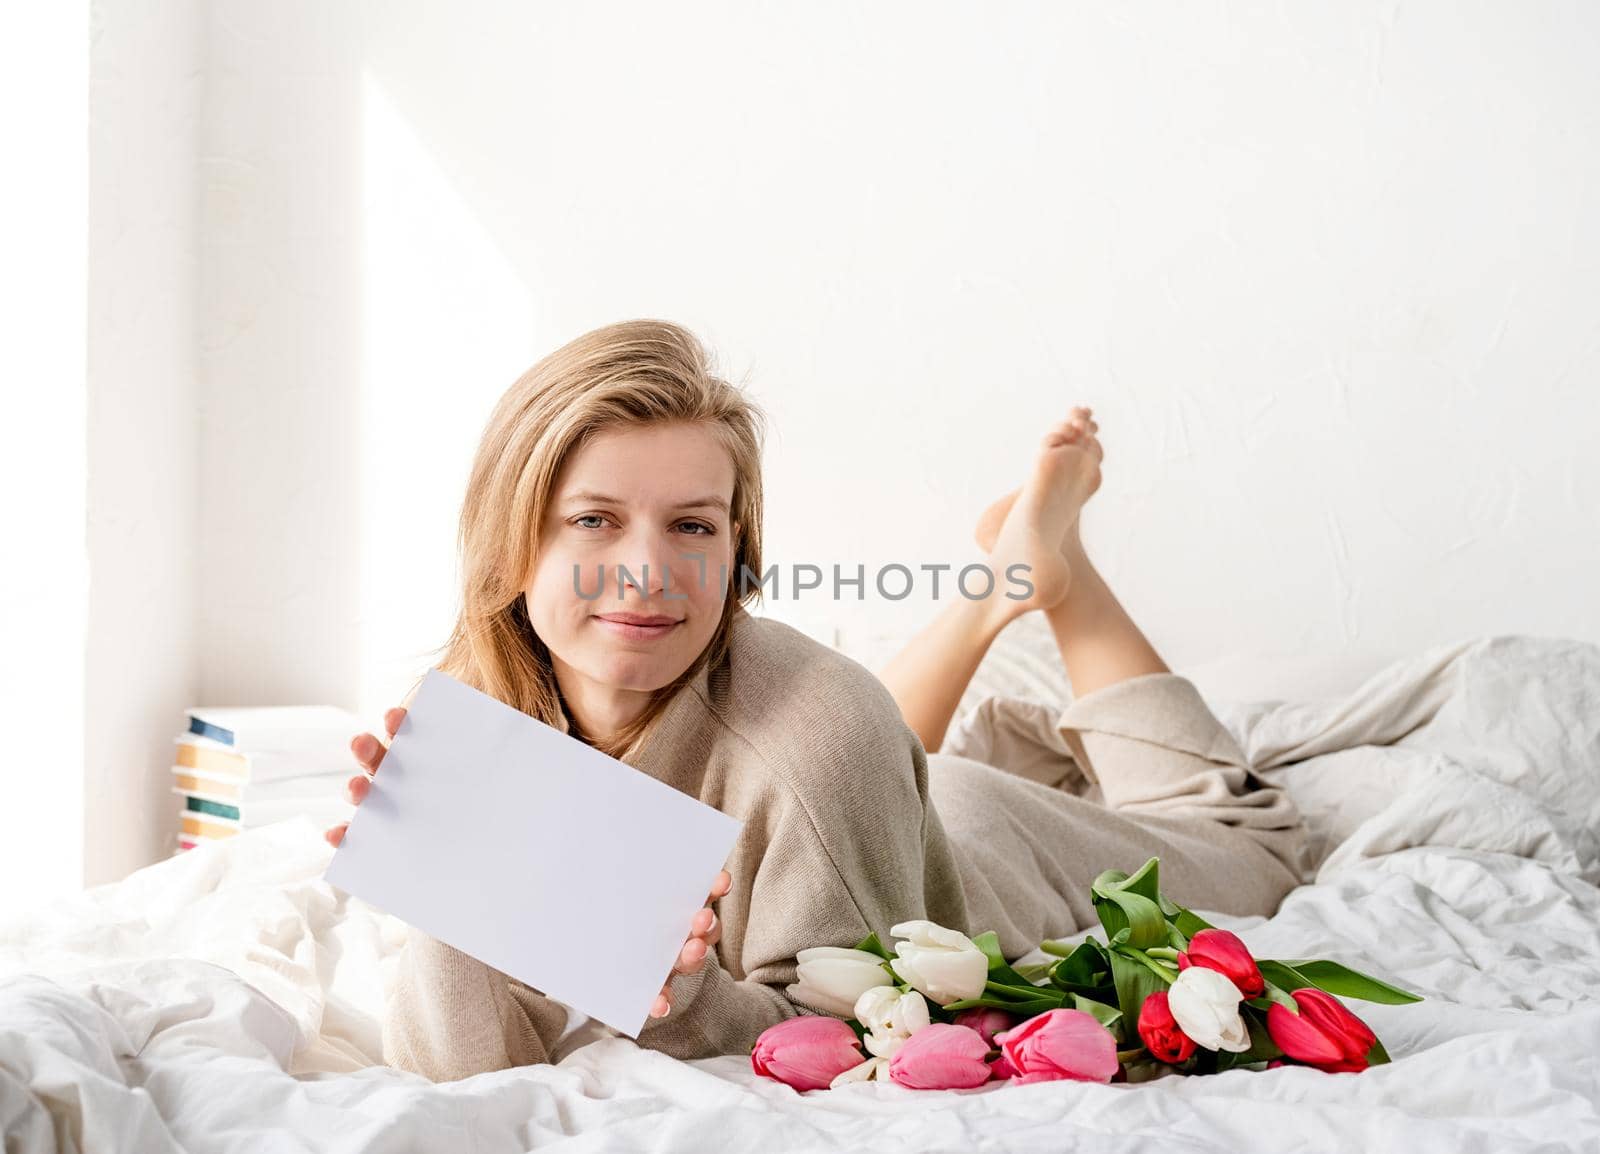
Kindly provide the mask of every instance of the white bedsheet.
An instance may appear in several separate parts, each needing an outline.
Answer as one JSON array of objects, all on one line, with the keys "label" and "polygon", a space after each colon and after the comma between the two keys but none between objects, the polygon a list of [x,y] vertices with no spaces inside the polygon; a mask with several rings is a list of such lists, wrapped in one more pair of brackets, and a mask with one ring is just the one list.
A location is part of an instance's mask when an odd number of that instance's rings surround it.
[{"label": "white bedsheet", "polygon": [[1271,920],[1216,917],[1264,956],[1330,956],[1420,991],[1428,1001],[1403,1008],[1353,1003],[1385,1040],[1395,1063],[1351,1076],[1294,1068],[1120,1086],[1049,1083],[929,1094],[876,1082],[803,1095],[753,1075],[742,1055],[682,1063],[613,1037],[580,1048],[559,1065],[488,1073],[446,1087],[373,1064],[379,1060],[379,1012],[404,927],[319,880],[331,852],[308,821],[289,822],[183,855],[0,926],[0,1122],[10,1151],[517,1150],[546,1145],[605,1150],[816,1149],[870,1146],[874,1151],[1095,1149],[1508,1151],[1600,1148],[1600,648],[1514,636],[1448,646],[1387,667],[1339,701],[1214,703],[1256,763],[1295,791],[1328,856]]}]

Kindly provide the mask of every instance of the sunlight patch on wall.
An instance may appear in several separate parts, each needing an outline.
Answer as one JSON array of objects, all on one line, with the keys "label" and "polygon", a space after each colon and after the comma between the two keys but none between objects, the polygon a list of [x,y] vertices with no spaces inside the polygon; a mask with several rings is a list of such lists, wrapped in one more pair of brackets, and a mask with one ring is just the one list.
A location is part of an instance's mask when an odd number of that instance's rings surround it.
[{"label": "sunlight patch on wall", "polygon": [[497,397],[534,362],[533,301],[528,289],[374,77],[364,73],[362,87],[362,290],[360,483],[361,711],[376,722],[438,658],[460,605],[455,531],[476,443]]}]

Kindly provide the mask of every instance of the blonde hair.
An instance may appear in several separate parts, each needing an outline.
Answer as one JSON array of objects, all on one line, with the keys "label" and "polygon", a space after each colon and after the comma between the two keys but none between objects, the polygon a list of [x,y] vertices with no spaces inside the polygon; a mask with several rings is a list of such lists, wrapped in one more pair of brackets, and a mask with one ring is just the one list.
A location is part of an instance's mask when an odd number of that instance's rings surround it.
[{"label": "blonde hair", "polygon": [[[689,330],[665,320],[638,319],[605,326],[580,336],[540,360],[510,387],[495,407],[478,446],[463,503],[458,538],[463,586],[460,614],[437,666],[444,672],[548,724],[559,726],[563,706],[547,646],[533,631],[523,592],[538,560],[541,526],[560,471],[573,453],[600,430],[662,422],[702,422],[712,426],[729,453],[735,476],[730,513],[735,542],[721,620],[707,647],[683,674],[657,691],[639,719],[595,746],[620,759],[637,752],[666,701],[707,663],[719,663],[728,650],[733,616],[740,603],[760,594],[762,519],[761,450],[765,417],[740,389],[715,375],[705,348]],[[739,578],[746,568],[758,577],[753,589],[733,597],[732,588],[748,588]]]}]

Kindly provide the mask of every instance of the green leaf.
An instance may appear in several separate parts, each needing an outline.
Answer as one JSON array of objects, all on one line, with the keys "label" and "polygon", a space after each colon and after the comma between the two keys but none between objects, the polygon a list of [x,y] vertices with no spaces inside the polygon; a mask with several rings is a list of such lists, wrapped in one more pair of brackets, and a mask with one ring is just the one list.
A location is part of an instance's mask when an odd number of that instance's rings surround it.
[{"label": "green leaf", "polygon": [[999,948],[997,934],[993,931],[987,931],[972,938],[973,943],[986,955],[990,970],[1007,964]]},{"label": "green leaf", "polygon": [[967,1009],[978,1008],[992,1008],[1002,1010],[1024,1019],[1061,1007],[1061,999],[1046,991],[1042,997],[1025,1000],[994,996],[987,992],[977,998],[958,1000],[941,1008],[953,1015]]},{"label": "green leaf", "polygon": [[1246,1000],[1243,1004],[1252,1006],[1265,1012],[1275,1003],[1281,1003],[1298,1012],[1298,1007],[1289,993],[1282,987],[1276,983],[1269,980],[1265,982],[1265,993],[1258,997]]},{"label": "green leaf", "polygon": [[1114,983],[1126,1041],[1131,1042],[1137,1035],[1137,1023],[1145,998],[1152,993],[1166,990],[1169,984],[1158,976],[1141,961],[1113,949],[1108,955],[1113,975]]},{"label": "green leaf", "polygon": [[863,951],[873,953],[886,960],[890,960],[895,956],[883,946],[876,932],[872,932],[853,948]]},{"label": "green leaf", "polygon": [[1277,986],[1286,992],[1315,985],[1310,979],[1305,977],[1296,969],[1287,963],[1269,959],[1258,959],[1258,967],[1264,978],[1269,984]]},{"label": "green leaf", "polygon": [[1117,883],[1097,882],[1092,891],[1093,904],[1112,945],[1125,944],[1138,948],[1167,943],[1168,925],[1157,902],[1135,891],[1123,888]]},{"label": "green leaf", "polygon": [[1151,857],[1132,875],[1121,874],[1120,871],[1105,871],[1096,880],[1095,885],[1099,886],[1104,878],[1109,887],[1117,888],[1138,894],[1159,905],[1159,858]]},{"label": "green leaf", "polygon": [[1074,993],[1109,1001],[1115,1001],[1112,975],[1105,947],[1091,938],[1078,947],[1073,953],[1056,964],[1051,972],[1051,981],[1056,986]]},{"label": "green leaf", "polygon": [[[1188,909],[1178,906],[1178,911],[1174,918],[1174,926],[1186,940],[1202,930],[1216,928]],[[1182,949],[1187,949],[1187,941],[1176,947]]]},{"label": "green leaf", "polygon": [[1422,997],[1333,961],[1325,960],[1299,960],[1278,963],[1291,969],[1304,979],[1302,985],[1311,985],[1333,994],[1383,1004],[1406,1004],[1423,1001]]},{"label": "green leaf", "polygon": [[1030,982],[1008,964],[1000,950],[997,934],[993,931],[988,931],[972,939],[988,960],[988,972],[990,980],[1007,985],[1033,986]]},{"label": "green leaf", "polygon": [[1374,1043],[1368,1053],[1367,1058],[1369,1065],[1378,1065],[1390,1063],[1391,1059],[1380,1040],[1375,1039]]},{"label": "green leaf", "polygon": [[1137,1060],[1125,1062],[1123,1067],[1127,1083],[1132,1084],[1155,1080],[1170,1075],[1174,1069],[1157,1060],[1148,1060],[1142,1061]]},{"label": "green leaf", "polygon": [[1052,972],[1058,963],[1054,962],[1039,962],[1016,965],[1013,970],[1031,985],[1038,985],[1049,982]]},{"label": "green leaf", "polygon": [[1042,987],[1024,983],[1018,984],[1002,983],[991,980],[986,985],[983,995],[998,998],[1007,998],[1015,1001],[1044,999],[1059,1004],[1066,999],[1066,993],[1048,986]]},{"label": "green leaf", "polygon": [[1094,905],[1112,945],[1126,944],[1139,949],[1168,943],[1169,927],[1164,905],[1176,911],[1179,907],[1164,901],[1159,890],[1159,858],[1151,857],[1131,876],[1117,870],[1107,870],[1098,875],[1091,888]]},{"label": "green leaf", "polygon": [[1122,1018],[1121,1010],[1097,1000],[1072,994],[1073,1008],[1089,1013],[1110,1030],[1117,1034]]}]

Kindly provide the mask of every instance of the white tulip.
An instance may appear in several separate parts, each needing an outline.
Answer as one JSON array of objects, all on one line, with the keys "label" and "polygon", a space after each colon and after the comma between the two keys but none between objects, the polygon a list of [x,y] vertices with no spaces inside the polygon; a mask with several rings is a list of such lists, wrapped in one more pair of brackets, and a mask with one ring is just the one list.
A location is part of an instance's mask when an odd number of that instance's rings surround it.
[{"label": "white tulip", "polygon": [[1198,1046],[1214,1051],[1245,1052],[1251,1044],[1247,1027],[1238,1008],[1243,994],[1225,974],[1200,966],[1191,966],[1180,972],[1168,991],[1168,1006],[1177,1024]]},{"label": "white tulip", "polygon": [[931,1018],[924,996],[915,990],[902,994],[894,987],[877,987],[864,992],[855,1004],[854,1015],[868,1031],[862,1042],[870,1054],[887,1059],[916,1031],[930,1024]]},{"label": "white tulip", "polygon": [[988,958],[967,935],[924,920],[899,923],[891,928],[891,935],[910,939],[896,943],[897,957],[890,962],[891,968],[900,978],[940,1005],[981,995],[987,982]]},{"label": "white tulip", "polygon": [[843,947],[812,947],[798,951],[798,982],[786,986],[786,993],[792,999],[842,1017],[851,1017],[856,1002],[865,990],[880,986],[892,986],[895,982],[883,966],[884,959],[874,953]]},{"label": "white tulip", "polygon": [[886,1060],[892,1058],[897,1051],[907,1040],[905,1036],[891,1032],[870,1031],[861,1039],[866,1051],[873,1056]]},{"label": "white tulip", "polygon": [[907,1036],[930,1023],[931,1019],[925,998],[915,990],[903,994],[893,985],[866,990],[857,1001],[854,1008],[854,1018],[869,1030],[900,1033]]},{"label": "white tulip", "polygon": [[830,1083],[831,1090],[853,1082],[873,1080],[885,1081],[889,1080],[888,1059],[874,1056],[867,1059],[858,1065],[840,1073]]},{"label": "white tulip", "polygon": [[869,1030],[890,1029],[895,1007],[900,997],[899,988],[893,985],[871,987],[860,995],[853,1008],[853,1017]]}]

